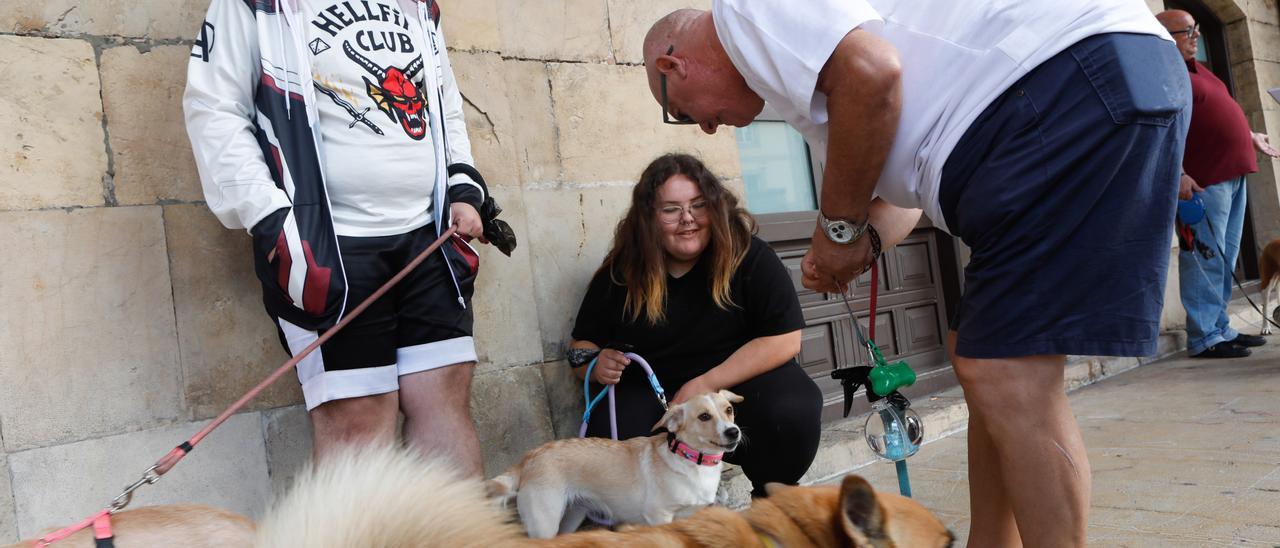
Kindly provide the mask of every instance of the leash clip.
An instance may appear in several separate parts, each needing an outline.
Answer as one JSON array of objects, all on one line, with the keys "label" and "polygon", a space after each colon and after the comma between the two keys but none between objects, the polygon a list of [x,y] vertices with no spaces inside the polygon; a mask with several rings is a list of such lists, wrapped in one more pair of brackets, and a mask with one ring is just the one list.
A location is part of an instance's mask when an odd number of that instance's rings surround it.
[{"label": "leash clip", "polygon": [[158,465],[153,465],[145,471],[142,477],[129,486],[119,495],[113,499],[109,506],[109,511],[114,514],[128,506],[131,502],[134,491],[144,485],[148,485],[156,483],[161,477],[156,471]]}]

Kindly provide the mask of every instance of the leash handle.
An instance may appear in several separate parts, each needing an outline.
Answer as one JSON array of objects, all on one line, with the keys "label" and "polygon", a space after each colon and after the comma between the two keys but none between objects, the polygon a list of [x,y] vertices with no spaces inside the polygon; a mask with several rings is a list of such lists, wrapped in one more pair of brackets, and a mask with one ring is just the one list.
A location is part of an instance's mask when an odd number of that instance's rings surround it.
[{"label": "leash handle", "polygon": [[[616,385],[610,385],[592,398],[590,391],[590,380],[592,371],[598,360],[598,355],[588,363],[583,380],[585,406],[582,423],[579,430],[579,437],[585,437],[590,417],[593,410],[607,394],[609,400],[610,422],[612,439],[618,440],[616,421],[615,390]],[[669,408],[664,390],[648,362],[641,356],[632,352],[625,352],[624,356],[641,367],[645,372],[650,384],[665,412]]]},{"label": "leash handle", "polygon": [[668,403],[665,396],[665,392],[648,362],[638,355],[632,352],[625,352],[624,356],[639,364],[646,373],[648,380],[660,403],[665,411],[669,409]]}]

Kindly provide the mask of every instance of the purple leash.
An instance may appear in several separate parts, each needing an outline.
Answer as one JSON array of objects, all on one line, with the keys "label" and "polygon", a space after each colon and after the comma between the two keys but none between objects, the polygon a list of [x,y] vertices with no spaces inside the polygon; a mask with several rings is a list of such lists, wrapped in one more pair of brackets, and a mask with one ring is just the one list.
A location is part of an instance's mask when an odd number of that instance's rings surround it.
[{"label": "purple leash", "polygon": [[[586,403],[582,424],[579,431],[579,437],[585,437],[591,413],[593,409],[607,393],[611,433],[612,439],[618,440],[616,420],[615,385],[610,385],[592,399],[589,388],[591,373],[598,360],[598,356],[589,363],[584,379],[584,396]],[[656,396],[664,411],[668,409],[668,404],[664,390],[647,361],[635,353],[628,352],[623,355],[641,366],[646,373],[650,384],[654,391]]]}]

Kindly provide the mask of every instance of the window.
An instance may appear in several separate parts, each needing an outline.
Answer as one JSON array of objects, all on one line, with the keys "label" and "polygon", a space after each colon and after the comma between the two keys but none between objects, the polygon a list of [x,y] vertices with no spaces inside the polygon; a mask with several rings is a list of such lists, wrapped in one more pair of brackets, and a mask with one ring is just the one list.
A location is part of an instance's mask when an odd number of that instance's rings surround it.
[{"label": "window", "polygon": [[806,143],[801,135],[784,122],[772,120],[757,120],[748,126],[735,130],[748,208],[754,215],[816,210],[817,204],[814,188],[814,171]]}]

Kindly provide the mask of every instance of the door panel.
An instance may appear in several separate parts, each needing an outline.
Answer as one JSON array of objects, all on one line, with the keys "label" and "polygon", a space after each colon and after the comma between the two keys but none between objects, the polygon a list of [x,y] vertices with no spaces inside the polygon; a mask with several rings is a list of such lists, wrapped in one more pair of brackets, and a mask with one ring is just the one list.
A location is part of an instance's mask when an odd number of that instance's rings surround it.
[{"label": "door panel", "polygon": [[[955,381],[945,357],[945,301],[941,281],[942,273],[937,249],[939,238],[950,238],[939,231],[927,227],[917,229],[901,244],[886,251],[880,260],[879,293],[877,299],[876,342],[884,356],[892,362],[905,359],[918,374],[917,385],[902,390],[910,399],[953,386]],[[843,402],[842,387],[829,377],[833,368],[870,363],[865,350],[858,345],[851,329],[848,308],[840,295],[813,292],[802,287],[799,266],[808,245],[808,240],[773,242],[774,247],[791,273],[793,288],[797,291],[807,326],[802,332],[802,347],[799,360],[804,369],[822,389],[826,401],[824,420],[839,418]],[[848,301],[857,319],[867,333],[871,277],[868,271],[855,280],[853,295]],[[861,391],[855,401],[854,412],[861,413],[869,408]]]}]

